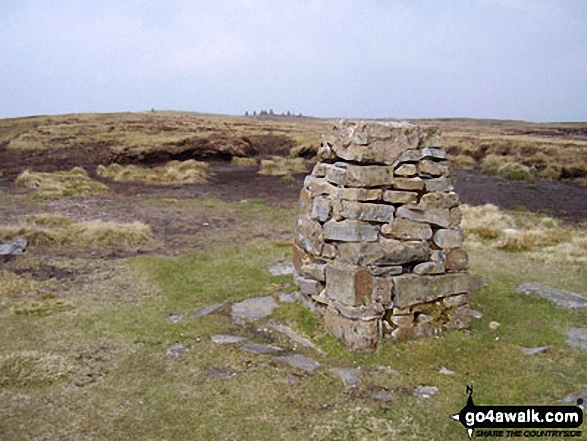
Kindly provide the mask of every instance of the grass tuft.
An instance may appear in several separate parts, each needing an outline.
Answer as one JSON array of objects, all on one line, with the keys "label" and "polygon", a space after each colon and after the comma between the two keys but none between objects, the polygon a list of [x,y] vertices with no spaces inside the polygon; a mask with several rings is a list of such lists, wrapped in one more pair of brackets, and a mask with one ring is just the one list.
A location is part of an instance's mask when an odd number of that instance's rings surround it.
[{"label": "grass tuft", "polygon": [[177,161],[172,161],[163,166],[151,168],[146,168],[133,165],[129,165],[124,167],[118,164],[112,164],[107,167],[100,165],[97,169],[97,174],[102,177],[110,178],[115,181],[128,182],[126,181],[143,182],[148,184],[167,185],[198,184],[206,181],[210,174],[209,166],[206,162],[201,162],[191,159],[183,162]]},{"label": "grass tuft", "polygon": [[0,356],[0,386],[5,387],[27,387],[44,386],[52,384],[69,376],[72,371],[72,365],[62,356],[58,355],[46,354],[36,351],[22,351]]},{"label": "grass tuft", "polygon": [[273,156],[271,160],[262,160],[259,174],[276,176],[283,175],[290,175],[296,173],[300,173],[307,172],[307,164],[305,159],[301,158],[286,158]]},{"label": "grass tuft", "polygon": [[15,181],[16,186],[34,190],[37,197],[48,199],[66,197],[91,197],[98,193],[108,190],[107,186],[101,183],[91,180],[88,176],[85,170],[79,167],[76,167],[69,171],[49,173],[34,172],[26,169]]},{"label": "grass tuft", "polygon": [[231,159],[231,164],[235,166],[258,166],[257,161],[255,158],[245,157],[236,157],[236,156]]}]

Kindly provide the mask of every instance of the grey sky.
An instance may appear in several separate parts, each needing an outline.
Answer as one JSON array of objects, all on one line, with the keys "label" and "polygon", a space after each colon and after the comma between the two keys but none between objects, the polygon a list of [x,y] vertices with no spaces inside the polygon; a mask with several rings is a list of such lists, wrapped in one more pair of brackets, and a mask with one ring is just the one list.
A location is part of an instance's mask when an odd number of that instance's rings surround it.
[{"label": "grey sky", "polygon": [[3,0],[0,5],[0,118],[33,114],[146,110],[152,108],[236,114],[259,109],[289,110],[322,117],[482,117],[542,121],[587,120],[587,0],[178,0]]}]

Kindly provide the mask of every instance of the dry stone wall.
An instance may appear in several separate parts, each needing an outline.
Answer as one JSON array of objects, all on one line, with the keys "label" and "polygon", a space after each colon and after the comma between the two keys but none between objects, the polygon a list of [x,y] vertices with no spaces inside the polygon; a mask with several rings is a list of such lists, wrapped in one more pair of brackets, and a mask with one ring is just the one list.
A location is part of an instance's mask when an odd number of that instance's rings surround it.
[{"label": "dry stone wall", "polygon": [[462,217],[458,197],[453,191],[451,168],[441,144],[441,133],[433,127],[394,122],[366,122],[342,121],[326,136],[318,155],[319,161],[305,181],[300,197],[300,214],[297,224],[294,251],[295,281],[301,295],[311,302],[323,316],[326,328],[353,350],[375,350],[382,336],[396,341],[434,335],[444,330],[469,327],[469,283],[467,254],[462,250],[463,234],[459,226]]}]

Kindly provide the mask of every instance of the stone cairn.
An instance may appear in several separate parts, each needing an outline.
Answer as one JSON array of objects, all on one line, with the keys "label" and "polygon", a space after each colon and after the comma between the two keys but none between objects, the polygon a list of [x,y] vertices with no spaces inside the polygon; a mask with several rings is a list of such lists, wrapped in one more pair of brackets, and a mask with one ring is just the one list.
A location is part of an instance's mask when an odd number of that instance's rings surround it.
[{"label": "stone cairn", "polygon": [[341,121],[324,140],[318,154],[318,162],[310,175],[306,177],[300,197],[300,214],[297,224],[294,251],[295,281],[303,300],[323,315],[325,328],[353,350],[364,351],[375,350],[381,337],[388,337],[395,341],[435,335],[444,330],[467,328],[470,322],[468,260],[467,254],[462,250],[463,234],[459,227],[462,217],[457,194],[453,192],[450,164],[442,147],[441,132],[434,127],[395,122],[363,122]]}]

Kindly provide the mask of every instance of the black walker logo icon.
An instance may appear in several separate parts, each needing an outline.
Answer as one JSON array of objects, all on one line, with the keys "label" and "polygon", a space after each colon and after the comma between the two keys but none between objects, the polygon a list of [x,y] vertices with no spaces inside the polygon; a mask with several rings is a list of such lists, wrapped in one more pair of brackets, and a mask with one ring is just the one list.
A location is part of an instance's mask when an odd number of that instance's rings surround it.
[{"label": "black walker logo icon", "polygon": [[[473,388],[467,385],[467,403],[460,412],[451,416],[453,420],[460,422],[467,430],[468,435],[470,440],[476,429],[511,429],[507,432],[518,429],[574,429],[580,427],[583,422],[583,411],[580,406],[583,400],[578,400],[577,406],[562,405],[558,406],[476,406],[473,400]],[[558,436],[554,433],[560,431],[534,431],[525,435],[536,436]],[[581,431],[576,432],[567,432],[566,435],[575,436],[581,436]]]}]

